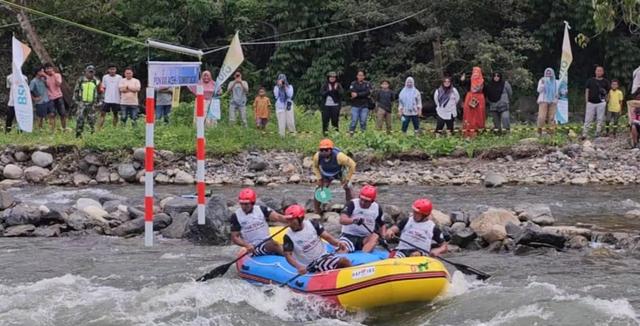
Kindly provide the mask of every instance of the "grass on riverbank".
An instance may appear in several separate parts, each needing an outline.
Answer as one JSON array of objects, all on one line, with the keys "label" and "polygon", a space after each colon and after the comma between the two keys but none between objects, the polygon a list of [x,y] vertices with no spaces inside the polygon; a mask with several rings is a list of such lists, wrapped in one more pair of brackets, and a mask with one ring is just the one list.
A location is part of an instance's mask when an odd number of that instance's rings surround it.
[{"label": "grass on riverbank", "polygon": [[[369,131],[351,137],[347,135],[348,119],[341,118],[340,124],[341,132],[329,135],[336,144],[345,151],[353,152],[370,149],[380,156],[413,152],[422,152],[432,156],[446,156],[457,150],[471,156],[487,149],[512,146],[525,138],[535,137],[536,133],[530,126],[519,124],[512,126],[513,131],[505,135],[499,135],[489,132],[482,134],[471,140],[465,140],[459,134],[447,137],[436,137],[431,131],[417,137],[413,136],[411,127],[407,136],[400,133],[400,121],[394,116],[394,133],[390,135],[375,130],[374,120],[368,122]],[[255,128],[252,110],[248,109],[249,129],[229,125],[227,117],[223,115],[221,122],[218,127],[206,130],[207,155],[222,155],[238,153],[244,150],[278,150],[293,151],[309,154],[315,151],[318,142],[321,138],[320,112],[296,112],[296,126],[299,133],[295,136],[289,134],[283,139],[278,135],[275,114],[272,114],[265,134]],[[48,129],[18,134],[14,132],[0,136],[0,146],[14,145],[32,147],[40,145],[55,146],[73,146],[103,151],[115,151],[144,146],[145,128],[143,115],[138,121],[138,125],[134,128],[132,126],[112,128],[110,115],[103,130],[90,135],[86,128],[83,138],[76,140],[74,131],[51,133]],[[195,128],[192,124],[193,114],[192,104],[183,104],[172,112],[170,124],[157,123],[155,133],[155,148],[182,153],[195,153]],[[554,145],[562,145],[567,141],[566,130],[540,140],[543,144]],[[421,128],[432,129],[436,127],[433,119],[421,122]],[[75,128],[75,122],[71,122],[71,128]],[[489,120],[487,126],[493,126]]]}]

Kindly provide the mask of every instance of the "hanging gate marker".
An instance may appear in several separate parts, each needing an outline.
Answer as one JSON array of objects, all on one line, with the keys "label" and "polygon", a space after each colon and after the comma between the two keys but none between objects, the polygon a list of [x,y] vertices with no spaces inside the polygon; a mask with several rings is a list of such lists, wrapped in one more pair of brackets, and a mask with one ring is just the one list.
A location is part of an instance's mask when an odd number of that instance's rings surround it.
[{"label": "hanging gate marker", "polygon": [[148,87],[146,90],[146,100],[145,104],[146,108],[146,123],[145,146],[145,198],[144,202],[145,210],[144,216],[145,224],[145,234],[144,238],[145,246],[153,246],[153,213],[154,193],[153,189],[154,175],[154,129],[155,111],[154,88]]},{"label": "hanging gate marker", "polygon": [[196,144],[196,148],[197,168],[196,175],[197,209],[198,225],[205,225],[205,148],[204,125],[205,116],[204,109],[204,93],[203,86],[199,85],[198,84],[196,92],[196,137],[197,135]]}]

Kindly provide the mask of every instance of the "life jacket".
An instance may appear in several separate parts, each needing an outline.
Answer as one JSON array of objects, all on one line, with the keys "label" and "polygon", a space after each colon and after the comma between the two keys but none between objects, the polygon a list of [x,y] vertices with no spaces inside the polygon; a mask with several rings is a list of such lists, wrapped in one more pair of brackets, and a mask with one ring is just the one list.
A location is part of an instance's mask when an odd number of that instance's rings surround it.
[{"label": "life jacket", "polygon": [[431,220],[420,222],[416,222],[412,216],[410,216],[407,223],[401,231],[401,235],[400,239],[402,240],[397,247],[398,250],[403,250],[407,249],[412,250],[416,250],[416,248],[404,242],[405,241],[414,245],[417,247],[425,250],[424,254],[428,254],[431,249],[431,247],[433,236],[433,231],[435,227],[435,223]]},{"label": "life jacket", "polygon": [[316,230],[311,222],[305,219],[302,223],[303,227],[302,230],[296,232],[291,229],[287,230],[287,234],[293,243],[294,244],[293,253],[294,258],[305,266],[309,265],[310,263],[328,253],[324,244],[321,239],[317,234]]},{"label": "life jacket", "polygon": [[320,171],[323,177],[331,178],[335,177],[342,172],[342,166],[338,162],[337,156],[341,151],[337,148],[332,148],[331,156],[327,159],[320,157],[318,161]]},{"label": "life jacket", "polygon": [[240,208],[237,209],[235,213],[241,228],[240,232],[244,240],[254,245],[256,245],[265,239],[269,238],[269,230],[266,218],[258,205],[254,205],[252,210],[248,215]]},{"label": "life jacket", "polygon": [[83,76],[80,81],[79,94],[78,94],[82,102],[88,103],[92,103],[96,101],[97,97],[99,81],[95,79],[88,80]]},{"label": "life jacket", "polygon": [[353,199],[352,201],[354,204],[354,209],[351,217],[352,219],[361,218],[363,219],[363,225],[349,224],[351,225],[343,225],[340,233],[361,237],[365,237],[371,234],[365,227],[365,224],[372,232],[375,228],[376,219],[379,214],[379,206],[377,202],[373,202],[370,207],[366,209],[361,207],[358,199]]}]

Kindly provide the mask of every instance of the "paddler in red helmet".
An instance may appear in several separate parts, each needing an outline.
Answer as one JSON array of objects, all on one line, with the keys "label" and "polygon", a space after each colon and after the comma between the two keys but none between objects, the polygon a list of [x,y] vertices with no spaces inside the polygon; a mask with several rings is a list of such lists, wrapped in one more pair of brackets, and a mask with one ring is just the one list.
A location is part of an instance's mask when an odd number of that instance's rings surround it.
[{"label": "paddler in red helmet", "polygon": [[359,198],[349,201],[343,210],[340,217],[340,223],[342,227],[340,238],[340,242],[344,242],[350,253],[359,250],[366,252],[371,252],[376,246],[381,235],[383,235],[386,229],[382,219],[383,215],[382,207],[376,202],[377,190],[375,186],[369,185],[364,185],[360,191]]}]

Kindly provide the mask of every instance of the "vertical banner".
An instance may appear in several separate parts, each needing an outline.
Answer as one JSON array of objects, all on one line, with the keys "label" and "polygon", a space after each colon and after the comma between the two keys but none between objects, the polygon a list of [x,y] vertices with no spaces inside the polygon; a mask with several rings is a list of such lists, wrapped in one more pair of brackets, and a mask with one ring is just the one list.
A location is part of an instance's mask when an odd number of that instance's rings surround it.
[{"label": "vertical banner", "polygon": [[19,129],[28,132],[33,132],[33,105],[29,88],[26,81],[24,80],[21,68],[32,50],[26,45],[19,41],[14,37],[12,37],[12,72],[11,89],[17,121]]},{"label": "vertical banner", "polygon": [[559,81],[558,85],[559,97],[555,119],[558,124],[564,124],[568,123],[568,116],[569,112],[568,107],[568,70],[573,60],[569,34],[570,27],[567,21],[563,21],[565,25],[560,68],[559,73]]},{"label": "vertical banner", "polygon": [[217,77],[215,83],[215,87],[214,94],[218,94],[221,88],[223,83],[229,78],[240,65],[244,60],[244,55],[241,46],[238,33],[237,31],[233,38]]}]

